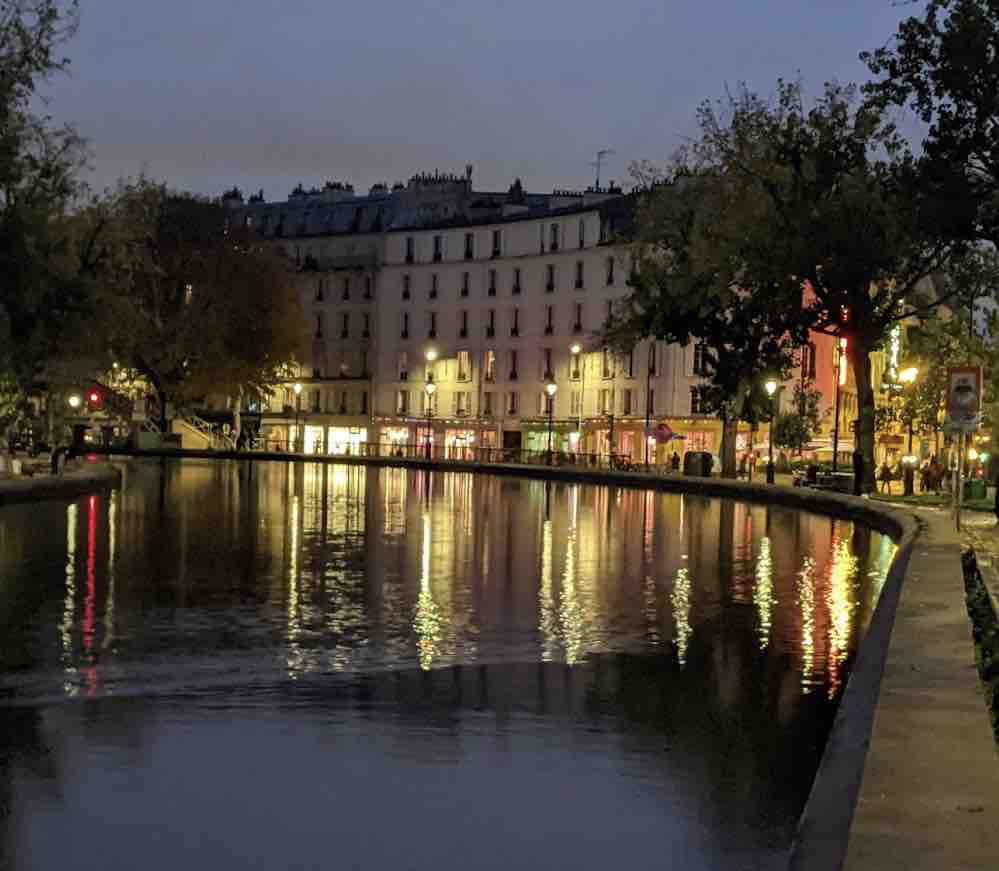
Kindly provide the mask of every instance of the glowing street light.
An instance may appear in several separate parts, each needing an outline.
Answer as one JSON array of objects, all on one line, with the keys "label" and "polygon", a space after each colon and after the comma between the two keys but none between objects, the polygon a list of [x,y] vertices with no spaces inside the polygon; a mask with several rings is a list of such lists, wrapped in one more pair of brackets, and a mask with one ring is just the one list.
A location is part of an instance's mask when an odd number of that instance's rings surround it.
[{"label": "glowing street light", "polygon": [[778,388],[778,384],[776,380],[771,378],[766,381],[764,386],[767,394],[770,399],[770,421],[768,443],[768,460],[766,474],[767,483],[771,485],[775,483],[775,468],[773,458],[774,425],[775,413],[775,407],[774,398]]},{"label": "glowing street light", "polygon": [[82,399],[79,394],[73,393],[68,396],[67,401],[69,407],[75,410],[80,408],[82,403]]},{"label": "glowing street light", "polygon": [[300,407],[300,398],[303,388],[302,384],[297,382],[293,385],[292,389],[295,395],[295,443],[294,447],[297,448],[301,440],[299,417]]},{"label": "glowing street light", "polygon": [[[913,462],[904,464],[904,495],[909,496],[914,495],[914,485],[916,461],[913,452],[913,416],[911,407],[908,422],[908,443],[907,452],[908,456],[913,457]],[[899,381],[902,385],[911,389],[915,383],[919,374],[918,368],[913,366],[900,371],[898,377]]]},{"label": "glowing street light", "polygon": [[548,397],[548,444],[547,459],[548,465],[552,465],[553,447],[553,416],[555,395],[558,389],[557,384],[553,381],[549,381],[545,386],[545,391]]},{"label": "glowing street light", "polygon": [[426,397],[427,427],[426,456],[427,460],[432,459],[432,449],[433,439],[432,430],[433,398],[437,389],[437,385],[430,379],[424,386]]}]

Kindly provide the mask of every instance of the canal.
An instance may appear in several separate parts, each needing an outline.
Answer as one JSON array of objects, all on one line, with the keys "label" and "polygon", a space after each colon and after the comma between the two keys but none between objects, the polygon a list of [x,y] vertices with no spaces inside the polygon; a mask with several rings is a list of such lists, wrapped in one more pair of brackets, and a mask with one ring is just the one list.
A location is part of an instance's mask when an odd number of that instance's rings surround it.
[{"label": "canal", "polygon": [[698,497],[480,475],[310,464],[133,461],[118,492],[0,509],[0,869],[196,869],[297,868],[445,869],[782,868],[859,641],[871,616],[894,551],[893,541],[858,524],[784,509]]}]

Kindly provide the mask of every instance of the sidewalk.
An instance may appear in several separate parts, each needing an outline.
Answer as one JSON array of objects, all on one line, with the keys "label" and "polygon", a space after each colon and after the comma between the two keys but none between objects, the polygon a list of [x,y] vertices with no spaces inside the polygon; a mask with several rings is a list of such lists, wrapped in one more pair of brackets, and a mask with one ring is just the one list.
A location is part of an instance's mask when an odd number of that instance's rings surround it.
[{"label": "sidewalk", "polygon": [[0,476],[0,506],[9,504],[49,499],[67,498],[103,488],[116,487],[120,485],[122,475],[120,470],[109,464],[83,461],[74,461],[74,466],[66,470],[62,476],[55,476],[47,473],[18,477]]},{"label": "sidewalk", "polygon": [[[925,526],[912,555],[893,629],[859,798],[851,830],[845,867],[848,871],[954,871],[999,867],[999,761],[975,664],[971,628],[965,604],[960,554],[970,537],[985,536],[996,521],[986,515],[966,517],[968,530],[960,535],[954,530],[952,515],[944,510],[922,509],[916,512]],[[999,535],[995,535],[992,553],[999,554]]]}]

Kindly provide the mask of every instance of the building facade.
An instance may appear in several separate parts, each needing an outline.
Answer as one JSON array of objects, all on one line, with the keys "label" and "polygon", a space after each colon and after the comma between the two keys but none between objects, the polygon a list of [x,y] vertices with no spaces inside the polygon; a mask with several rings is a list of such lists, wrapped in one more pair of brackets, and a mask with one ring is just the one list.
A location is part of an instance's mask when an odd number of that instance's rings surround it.
[{"label": "building facade", "polygon": [[[429,441],[436,455],[471,458],[473,450],[530,451],[556,451],[625,455],[635,462],[663,462],[688,450],[720,451],[720,421],[702,411],[697,395],[706,367],[703,348],[645,341],[622,355],[601,344],[600,333],[615,305],[627,296],[632,254],[625,240],[633,204],[618,188],[530,195],[516,181],[507,192],[474,192],[469,168],[465,175],[420,175],[392,188],[378,184],[363,196],[342,183],[307,192],[298,188],[286,202],[229,197],[230,220],[252,227],[282,249],[291,264],[309,327],[302,340],[300,369],[262,412],[263,437],[273,445],[320,453],[355,453],[376,442],[382,451],[423,450]],[[808,377],[817,377],[827,361],[813,349],[802,358]],[[740,434],[738,449],[744,451],[753,440],[748,431]]]}]

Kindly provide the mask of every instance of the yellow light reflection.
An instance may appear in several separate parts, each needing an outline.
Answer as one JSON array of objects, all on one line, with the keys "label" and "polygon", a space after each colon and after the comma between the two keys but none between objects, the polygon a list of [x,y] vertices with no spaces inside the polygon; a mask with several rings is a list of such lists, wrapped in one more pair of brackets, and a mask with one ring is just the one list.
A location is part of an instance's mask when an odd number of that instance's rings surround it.
[{"label": "yellow light reflection", "polygon": [[302,630],[302,626],[299,597],[299,495],[293,494],[289,514],[290,539],[288,563],[288,582],[289,586],[287,600],[286,632],[288,645],[287,667],[290,678],[298,678],[302,663],[302,653],[298,643]]},{"label": "yellow light reflection", "polygon": [[[60,626],[60,632],[63,650],[62,659],[67,673],[75,672],[73,665],[73,646],[72,633],[75,620],[76,600],[76,549],[77,507],[74,502],[67,507],[67,530],[65,580],[65,590],[63,616]],[[64,685],[68,694],[75,694],[76,688],[68,682]]]},{"label": "yellow light reflection", "polygon": [[[542,660],[548,662],[554,659],[558,644],[558,629],[553,600],[553,537],[551,519],[543,522],[541,580],[539,592],[539,628],[542,640]],[[570,551],[572,547],[572,532],[570,532],[568,546]],[[572,559],[571,552],[566,559]]]},{"label": "yellow light reflection", "polygon": [[108,522],[109,526],[108,563],[107,571],[108,587],[106,599],[104,622],[105,635],[102,647],[107,650],[114,642],[115,594],[115,584],[116,580],[115,571],[117,540],[117,509],[118,495],[117,491],[111,491],[109,501]]},{"label": "yellow light reflection", "polygon": [[771,551],[771,541],[769,537],[763,537],[761,541],[757,560],[753,598],[758,617],[758,637],[761,649],[765,650],[768,646],[772,627],[773,609],[775,602],[773,587],[773,563]]},{"label": "yellow light reflection", "polygon": [[849,648],[853,613],[856,606],[853,595],[853,588],[857,573],[858,559],[851,553],[849,540],[836,536],[833,541],[833,552],[828,585],[826,591],[826,603],[829,615],[829,697],[834,698],[841,685],[841,668],[847,656]]},{"label": "yellow light reflection", "polygon": [[678,660],[681,667],[685,666],[689,639],[692,633],[690,622],[691,598],[691,587],[688,568],[682,567],[677,570],[671,594],[671,602],[676,629],[675,638]]},{"label": "yellow light reflection", "polygon": [[645,494],[645,503],[644,507],[645,517],[643,540],[643,553],[646,569],[643,586],[643,607],[646,623],[646,639],[655,646],[661,644],[661,637],[658,620],[658,602],[656,576],[653,570],[654,550],[655,504],[656,494],[650,491]]},{"label": "yellow light reflection", "polygon": [[414,628],[417,638],[418,657],[421,669],[429,670],[439,651],[439,643],[442,633],[442,615],[432,596],[430,574],[431,560],[432,528],[429,510],[423,510],[423,535],[421,559],[421,586],[414,618]]},{"label": "yellow light reflection", "polygon": [[579,600],[578,580],[579,544],[578,538],[579,500],[579,486],[573,486],[569,493],[570,525],[567,537],[567,551],[558,611],[558,620],[567,665],[574,665],[579,661],[583,651],[584,627],[584,618],[582,606]]},{"label": "yellow light reflection", "polygon": [[805,556],[801,572],[798,575],[798,603],[801,614],[802,680],[803,693],[808,695],[811,691],[815,652],[815,560],[810,556]]}]

